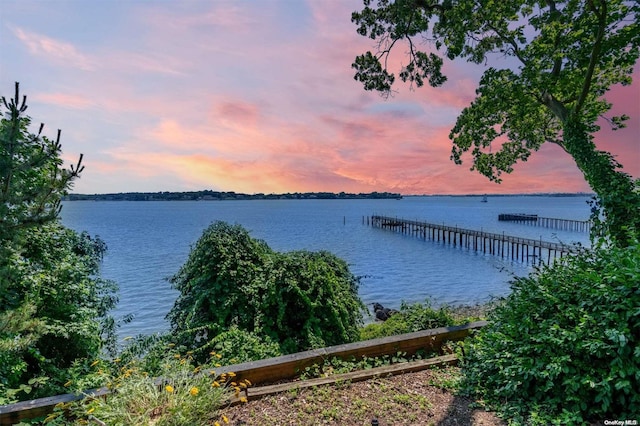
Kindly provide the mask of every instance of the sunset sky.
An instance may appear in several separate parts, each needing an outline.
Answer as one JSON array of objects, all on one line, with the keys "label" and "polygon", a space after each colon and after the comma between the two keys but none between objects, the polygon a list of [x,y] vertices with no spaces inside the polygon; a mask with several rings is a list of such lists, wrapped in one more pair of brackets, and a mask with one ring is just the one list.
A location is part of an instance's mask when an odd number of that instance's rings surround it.
[{"label": "sunset sky", "polygon": [[[400,84],[396,96],[386,100],[354,81],[351,65],[356,55],[374,48],[371,40],[359,36],[350,20],[351,12],[362,9],[362,0],[106,1],[64,1],[0,0],[0,95],[12,97],[16,80],[28,98],[29,114],[35,123],[45,122],[45,134],[53,138],[61,128],[64,157],[69,163],[84,153],[86,169],[72,191],[78,193],[212,190],[250,193],[387,191],[416,194],[574,192],[590,190],[571,158],[556,146],[547,144],[498,185],[470,170],[470,158],[460,167],[449,160],[451,144],[447,136],[460,110],[470,103],[483,68],[462,62],[445,62],[448,82],[439,89],[423,88],[414,91]],[[630,174],[640,178],[640,79],[630,87],[616,88],[606,96],[615,103],[614,112],[631,115],[627,129],[615,132],[604,130],[595,137],[598,148],[611,151]]]}]

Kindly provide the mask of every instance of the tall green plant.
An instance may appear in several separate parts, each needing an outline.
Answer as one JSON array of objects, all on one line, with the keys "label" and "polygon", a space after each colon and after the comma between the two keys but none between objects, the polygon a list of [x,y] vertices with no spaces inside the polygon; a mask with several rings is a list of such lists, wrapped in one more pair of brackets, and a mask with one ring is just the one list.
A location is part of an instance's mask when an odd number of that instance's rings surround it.
[{"label": "tall green plant", "polygon": [[[65,370],[80,360],[92,361],[114,340],[114,333],[108,312],[117,303],[115,283],[97,277],[104,245],[101,241],[65,228],[56,222],[24,230],[22,244],[11,247],[11,256],[2,262],[6,291],[3,295],[4,307],[0,311],[0,388],[0,400],[3,400],[3,388],[9,393],[5,395],[9,401],[13,393],[17,399],[64,392],[63,384],[67,381]],[[10,392],[35,378],[46,378],[45,383],[27,393]]]},{"label": "tall green plant", "polygon": [[358,340],[363,306],[357,294],[358,288],[357,278],[351,273],[345,261],[326,251],[316,252],[296,251],[275,256],[271,269],[267,274],[270,290],[265,296],[258,317],[264,331],[269,336],[280,341],[284,352],[290,352],[339,344]]},{"label": "tall green plant", "polygon": [[344,261],[327,252],[312,253],[304,251],[288,253],[275,253],[262,241],[251,238],[248,232],[239,225],[216,222],[206,230],[193,248],[187,261],[172,279],[173,286],[180,291],[180,295],[168,315],[174,335],[183,337],[180,342],[188,347],[205,347],[214,336],[235,327],[280,344],[282,351],[291,352],[357,340],[362,306],[357,294],[357,279],[352,275]]},{"label": "tall green plant", "polygon": [[0,122],[0,403],[61,392],[66,381],[65,371],[82,360],[99,356],[103,348],[113,343],[113,323],[106,314],[116,304],[115,285],[98,277],[99,267],[106,246],[101,240],[65,228],[57,221],[62,199],[83,169],[80,158],[77,164],[69,169],[62,168],[60,133],[54,142],[41,135],[43,125],[36,134],[28,132],[32,121],[26,114],[26,97],[20,98],[19,86],[16,82],[14,99],[0,98],[4,110]]},{"label": "tall green plant", "polygon": [[489,323],[468,346],[464,367],[468,389],[506,415],[527,424],[578,424],[606,419],[637,419],[640,415],[640,266],[640,244],[636,241],[625,248],[598,246],[592,251],[584,251],[562,263],[541,269],[529,277],[514,280],[512,294],[489,315]]}]

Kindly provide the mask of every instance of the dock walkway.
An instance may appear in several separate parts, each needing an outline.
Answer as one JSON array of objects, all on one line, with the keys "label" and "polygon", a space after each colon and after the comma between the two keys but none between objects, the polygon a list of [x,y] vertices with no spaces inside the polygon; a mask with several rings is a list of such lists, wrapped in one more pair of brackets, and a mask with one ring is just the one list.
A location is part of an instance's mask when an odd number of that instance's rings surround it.
[{"label": "dock walkway", "polygon": [[366,224],[378,228],[390,230],[407,235],[411,235],[426,240],[446,243],[454,246],[511,259],[523,262],[538,264],[545,262],[549,264],[551,260],[565,255],[571,252],[571,246],[563,244],[499,234],[429,223],[427,222],[375,215],[366,218]]},{"label": "dock walkway", "polygon": [[498,216],[498,221],[506,221],[550,228],[567,231],[586,232],[590,232],[591,228],[591,221],[587,220],[585,221],[565,219],[542,217],[535,214],[513,213],[503,213]]}]

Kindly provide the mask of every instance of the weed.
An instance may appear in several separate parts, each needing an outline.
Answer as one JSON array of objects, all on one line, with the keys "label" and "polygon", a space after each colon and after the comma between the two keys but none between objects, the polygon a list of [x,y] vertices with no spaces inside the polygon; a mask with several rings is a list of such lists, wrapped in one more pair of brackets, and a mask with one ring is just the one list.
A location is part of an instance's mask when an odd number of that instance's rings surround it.
[{"label": "weed", "polygon": [[140,368],[138,361],[132,361],[122,366],[115,362],[117,374],[107,377],[110,393],[103,398],[88,394],[82,401],[57,406],[52,414],[45,419],[45,423],[54,424],[64,424],[69,414],[79,422],[102,422],[112,425],[146,424],[167,425],[186,425],[201,424],[210,420],[222,424],[229,423],[225,416],[218,418],[218,409],[229,394],[235,392],[237,396],[241,387],[247,387],[247,382],[232,382],[233,376],[229,374],[225,375],[208,374],[209,365],[193,367],[190,358],[184,358],[177,354],[169,354],[161,364],[161,379],[156,379]]}]

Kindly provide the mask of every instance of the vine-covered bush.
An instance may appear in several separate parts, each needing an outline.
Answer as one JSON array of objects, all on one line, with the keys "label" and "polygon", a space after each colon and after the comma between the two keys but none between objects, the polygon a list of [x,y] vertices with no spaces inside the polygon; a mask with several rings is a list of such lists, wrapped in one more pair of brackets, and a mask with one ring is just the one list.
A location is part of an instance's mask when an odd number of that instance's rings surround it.
[{"label": "vine-covered bush", "polygon": [[180,294],[168,316],[172,327],[172,333],[179,338],[179,344],[191,349],[211,347],[209,343],[216,335],[235,327],[279,344],[282,352],[287,353],[357,340],[363,306],[357,294],[357,280],[344,261],[329,253],[300,251],[288,253],[273,252],[263,241],[252,238],[242,226],[218,221],[207,228],[192,250],[187,261],[171,281]]},{"label": "vine-covered bush", "polygon": [[532,424],[573,424],[606,419],[638,419],[640,415],[640,247],[637,241],[626,248],[598,246],[590,251],[584,251],[550,267],[544,267],[530,276],[514,280],[512,293],[489,317],[490,322],[469,345],[464,364],[468,389],[511,418]]}]

